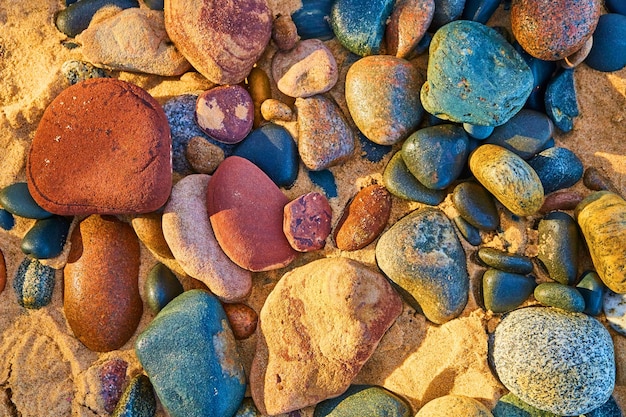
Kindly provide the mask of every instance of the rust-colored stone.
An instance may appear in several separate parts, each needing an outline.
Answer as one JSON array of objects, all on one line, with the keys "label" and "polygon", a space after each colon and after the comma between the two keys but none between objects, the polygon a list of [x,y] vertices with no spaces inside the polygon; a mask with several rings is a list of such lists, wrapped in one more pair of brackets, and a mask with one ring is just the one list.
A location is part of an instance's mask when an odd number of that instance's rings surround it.
[{"label": "rust-colored stone", "polygon": [[580,193],[569,190],[564,190],[551,193],[546,196],[543,204],[539,210],[540,214],[545,214],[555,210],[574,210],[578,204],[582,201],[583,197]]},{"label": "rust-colored stone", "polygon": [[330,233],[331,227],[332,210],[326,196],[316,192],[312,192],[303,195],[292,201],[287,204],[284,209],[284,215],[283,230],[291,246],[298,251],[303,252],[318,250],[324,248],[326,239]]},{"label": "rust-colored stone", "polygon": [[223,303],[223,307],[226,314],[235,338],[235,339],[240,340],[249,338],[255,331],[257,327],[258,315],[253,309],[245,304],[239,303]]}]

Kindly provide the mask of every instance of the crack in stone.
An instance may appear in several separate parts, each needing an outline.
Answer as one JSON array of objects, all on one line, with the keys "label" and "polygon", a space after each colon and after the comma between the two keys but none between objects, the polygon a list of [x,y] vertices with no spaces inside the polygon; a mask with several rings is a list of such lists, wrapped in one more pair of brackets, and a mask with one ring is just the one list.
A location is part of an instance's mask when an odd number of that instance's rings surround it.
[{"label": "crack in stone", "polygon": [[12,372],[12,364],[10,361],[9,365],[9,369],[7,379],[5,383],[0,386],[0,388],[4,389],[6,395],[5,404],[8,408],[10,413],[10,417],[21,417],[22,414],[18,411],[16,404],[12,400],[12,390],[10,387],[9,380],[11,376]]}]

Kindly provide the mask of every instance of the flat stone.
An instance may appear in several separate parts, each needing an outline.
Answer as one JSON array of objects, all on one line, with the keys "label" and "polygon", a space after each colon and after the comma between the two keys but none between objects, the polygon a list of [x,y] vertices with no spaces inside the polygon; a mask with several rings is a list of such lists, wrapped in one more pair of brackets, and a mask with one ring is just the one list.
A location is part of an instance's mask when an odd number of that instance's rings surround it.
[{"label": "flat stone", "polygon": [[552,279],[566,285],[571,285],[576,281],[577,273],[579,245],[578,228],[575,220],[569,214],[562,212],[553,212],[548,214],[539,222],[538,229],[537,258],[545,268]]},{"label": "flat stone", "polygon": [[402,0],[397,2],[394,6],[389,22],[386,27],[385,38],[388,53],[399,58],[409,58],[426,32],[432,21],[435,11],[435,0]]},{"label": "flat stone", "polygon": [[183,293],[183,287],[174,273],[165,265],[159,262],[151,268],[144,285],[144,298],[147,305],[154,314],[158,313],[166,305],[177,296]]},{"label": "flat stone", "polygon": [[408,417],[412,416],[411,409],[407,402],[393,393],[382,387],[370,385],[351,385],[343,394],[338,397],[326,400],[316,405],[314,415],[314,417],[361,417],[365,416],[378,417]]},{"label": "flat stone", "polygon": [[162,213],[155,213],[157,212],[139,215],[132,218],[131,224],[140,241],[152,252],[158,256],[169,259],[173,259],[174,257],[163,234],[162,223]]},{"label": "flat stone", "polygon": [[477,183],[473,182],[462,182],[454,188],[452,195],[452,200],[461,217],[475,227],[482,230],[495,230],[500,224],[499,214],[496,207],[493,197],[484,187]]},{"label": "flat stone", "polygon": [[556,74],[548,83],[546,89],[544,98],[546,113],[558,128],[564,132],[570,132],[573,128],[573,121],[575,117],[579,115],[579,110],[576,95],[574,80],[573,70],[569,69]]},{"label": "flat stone", "polygon": [[575,184],[582,178],[584,168],[582,162],[573,152],[566,148],[552,147],[540,152],[534,157],[528,161],[529,165],[533,168],[541,180],[545,193],[548,194],[558,190],[571,187]]},{"label": "flat stone", "polygon": [[495,128],[493,132],[484,142],[499,145],[515,153],[524,159],[530,159],[541,150],[552,136],[554,132],[554,126],[551,120],[543,113],[528,109],[522,109],[507,122]]},{"label": "flat stone", "polygon": [[525,275],[531,273],[533,269],[533,264],[531,259],[523,255],[510,253],[493,248],[483,247],[478,250],[477,255],[478,259],[486,265],[503,271]]},{"label": "flat stone", "polygon": [[[590,67],[598,71],[609,72],[618,71],[626,66],[626,6],[621,5],[622,10],[621,14],[614,13],[604,14],[599,18],[598,24],[593,34],[593,45],[587,57],[584,62]],[[607,0],[606,5],[610,4]]]},{"label": "flat stone", "polygon": [[37,259],[25,257],[18,267],[13,282],[13,287],[16,293],[18,304],[23,307],[30,309],[39,309],[49,304],[51,300],[55,283],[55,270],[48,266],[41,264]]},{"label": "flat stone", "polygon": [[583,183],[588,189],[596,191],[609,191],[618,194],[620,193],[618,189],[602,170],[592,166],[585,169],[583,176]]},{"label": "flat stone", "polygon": [[62,253],[66,242],[71,222],[68,218],[58,216],[54,216],[49,218],[37,220],[33,226],[24,236],[20,246],[23,253],[37,259],[48,259],[57,257]]},{"label": "flat stone", "polygon": [[546,306],[554,307],[573,312],[582,312],[585,308],[585,300],[577,289],[557,282],[545,282],[538,285],[534,291],[534,296],[537,301]]},{"label": "flat stone", "polygon": [[330,235],[331,229],[332,209],[326,197],[318,192],[311,192],[298,197],[284,206],[284,213],[283,230],[291,246],[296,250],[300,252],[308,252],[323,249],[326,242],[326,238]]},{"label": "flat stone", "polygon": [[219,141],[229,144],[238,143],[246,137],[253,127],[254,113],[254,106],[250,95],[245,88],[238,85],[216,87],[206,91],[198,96],[196,104],[195,116],[198,126],[209,136]]},{"label": "flat stone", "polygon": [[578,204],[582,201],[583,197],[579,192],[570,190],[560,190],[546,195],[544,202],[539,211],[541,214],[545,214],[555,210],[574,210]]},{"label": "flat stone", "polygon": [[471,417],[493,417],[489,409],[477,400],[469,397],[458,395],[444,395],[444,396],[431,400],[419,410],[415,417],[444,417],[452,415]]},{"label": "flat stone", "polygon": [[494,313],[503,313],[514,310],[527,300],[533,292],[536,286],[534,279],[530,277],[514,273],[502,271],[490,268],[485,271],[482,278],[482,287],[485,309],[492,311]]},{"label": "flat stone", "polygon": [[433,206],[442,202],[447,194],[444,190],[437,190],[431,189],[423,185],[409,170],[402,157],[401,152],[398,152],[392,156],[383,173],[383,183],[390,193],[398,197],[406,200],[415,201]]},{"label": "flat stone", "polygon": [[185,149],[185,156],[193,171],[200,174],[211,174],[216,170],[218,165],[225,159],[225,154],[223,150],[200,136],[194,136],[189,140]]},{"label": "flat stone", "polygon": [[33,198],[29,190],[26,182],[16,182],[0,190],[0,204],[4,210],[14,215],[21,217],[33,219],[42,219],[51,217],[53,214],[42,208]]}]

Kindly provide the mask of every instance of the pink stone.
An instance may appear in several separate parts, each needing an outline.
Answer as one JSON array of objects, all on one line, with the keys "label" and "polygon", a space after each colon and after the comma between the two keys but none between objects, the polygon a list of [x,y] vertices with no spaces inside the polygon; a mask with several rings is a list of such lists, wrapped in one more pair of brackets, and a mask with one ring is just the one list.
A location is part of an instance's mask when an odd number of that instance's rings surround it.
[{"label": "pink stone", "polygon": [[245,138],[252,128],[254,117],[254,107],[252,99],[247,90],[237,84],[232,86],[222,86],[211,89],[199,95],[196,104],[195,118],[198,125],[207,135],[221,142],[232,144],[239,142]]},{"label": "pink stone", "polygon": [[120,358],[113,358],[104,363],[100,369],[99,368],[98,376],[101,385],[100,392],[101,397],[104,403],[104,409],[109,413],[113,412],[123,392],[123,386],[126,378],[126,374],[128,363]]},{"label": "pink stone", "polygon": [[325,246],[325,242],[331,230],[331,226],[332,210],[326,197],[316,192],[312,192],[301,196],[287,204],[284,209],[284,215],[283,230],[289,242],[294,249],[301,252],[307,252],[321,249]]}]

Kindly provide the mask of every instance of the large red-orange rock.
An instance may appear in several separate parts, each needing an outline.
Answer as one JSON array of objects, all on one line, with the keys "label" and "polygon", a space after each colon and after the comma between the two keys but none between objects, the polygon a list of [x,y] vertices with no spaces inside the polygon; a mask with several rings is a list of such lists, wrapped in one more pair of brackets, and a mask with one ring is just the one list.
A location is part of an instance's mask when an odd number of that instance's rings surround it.
[{"label": "large red-orange rock", "polygon": [[142,89],[130,83],[115,79],[99,78],[76,84],[61,92],[46,109],[35,133],[27,163],[26,172],[29,191],[39,205],[50,212],[61,215],[126,214],[147,213],[156,210],[166,202],[172,185],[171,146],[170,129],[164,112],[158,102]]}]

